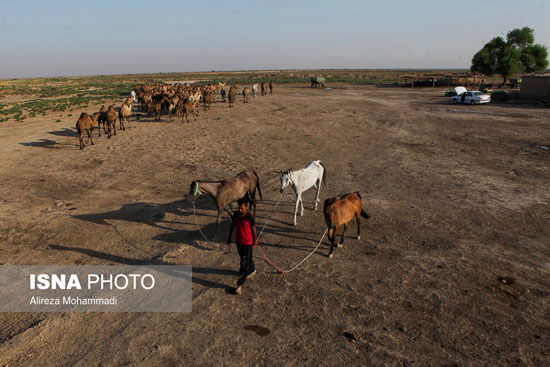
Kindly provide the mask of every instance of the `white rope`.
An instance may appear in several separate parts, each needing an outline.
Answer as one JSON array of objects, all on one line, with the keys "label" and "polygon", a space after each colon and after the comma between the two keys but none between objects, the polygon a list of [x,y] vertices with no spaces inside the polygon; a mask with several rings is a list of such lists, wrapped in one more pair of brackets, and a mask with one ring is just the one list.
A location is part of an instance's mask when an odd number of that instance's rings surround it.
[{"label": "white rope", "polygon": [[193,199],[193,207],[194,221],[200,233],[203,237],[207,243],[211,243],[215,245],[217,247],[219,247],[219,243],[210,241],[204,234],[201,229],[196,219],[197,215],[196,217],[195,202]]},{"label": "white rope", "polygon": [[312,255],[314,254],[321,244],[328,230],[328,227],[324,232],[320,240],[315,248],[303,259],[296,265],[292,268],[288,270],[283,270],[284,273],[288,273],[291,272],[296,269]]},{"label": "white rope", "polygon": [[[263,253],[259,245],[257,245],[263,257],[269,262],[278,270],[282,273],[287,273],[291,272],[295,270],[317,251],[323,240],[328,230],[328,227],[323,233],[321,238],[316,246],[312,251],[293,267],[288,270],[283,270],[278,267],[267,258]],[[276,204],[272,210],[272,215],[267,219],[262,228],[258,237],[258,242],[262,235],[267,225],[273,217],[273,213],[278,206],[281,200],[285,190],[283,190]],[[205,236],[200,227],[196,219],[195,201],[193,201],[193,207],[194,221],[200,233],[203,237],[207,243],[212,243],[218,247],[219,247],[219,243],[215,243],[211,241]]]},{"label": "white rope", "polygon": [[272,210],[272,214],[267,220],[264,224],[262,229],[261,230],[259,235],[258,236],[258,240],[259,240],[263,233],[267,225],[272,218],[275,210],[279,204],[281,200],[284,193],[285,188],[281,194],[276,204]]}]

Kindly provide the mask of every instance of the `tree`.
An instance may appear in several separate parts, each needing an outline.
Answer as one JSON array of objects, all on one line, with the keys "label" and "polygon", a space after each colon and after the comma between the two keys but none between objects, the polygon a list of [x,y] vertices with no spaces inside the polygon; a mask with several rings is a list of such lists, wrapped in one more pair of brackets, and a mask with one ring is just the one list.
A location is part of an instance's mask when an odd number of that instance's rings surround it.
[{"label": "tree", "polygon": [[494,38],[490,41],[479,51],[473,56],[471,70],[473,72],[478,72],[487,75],[499,75],[503,77],[503,86],[510,76],[523,72],[534,72],[544,70],[548,67],[548,52],[545,46],[538,44],[534,44],[534,30],[528,27],[511,30],[506,37],[506,41],[501,37]]}]

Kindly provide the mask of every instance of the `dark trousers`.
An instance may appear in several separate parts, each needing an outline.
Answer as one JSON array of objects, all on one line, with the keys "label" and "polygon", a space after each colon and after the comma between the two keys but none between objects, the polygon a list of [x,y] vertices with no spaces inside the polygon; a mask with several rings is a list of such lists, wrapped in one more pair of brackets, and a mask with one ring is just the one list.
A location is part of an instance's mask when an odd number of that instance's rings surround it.
[{"label": "dark trousers", "polygon": [[253,245],[243,245],[237,244],[237,250],[239,254],[240,258],[240,263],[239,278],[237,284],[239,287],[243,284],[248,276],[255,270],[255,266],[253,260],[253,252],[252,254]]}]

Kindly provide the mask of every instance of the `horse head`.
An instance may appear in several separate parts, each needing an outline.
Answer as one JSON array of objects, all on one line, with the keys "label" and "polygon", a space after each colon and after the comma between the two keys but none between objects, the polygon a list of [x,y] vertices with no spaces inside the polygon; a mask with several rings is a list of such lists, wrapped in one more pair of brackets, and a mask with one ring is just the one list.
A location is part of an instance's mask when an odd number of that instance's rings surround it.
[{"label": "horse head", "polygon": [[185,197],[185,199],[189,205],[199,196],[202,194],[199,189],[199,182],[197,181],[192,181],[190,185],[189,191]]},{"label": "horse head", "polygon": [[290,178],[289,171],[282,171],[281,169],[281,176],[280,180],[281,180],[280,192],[283,193],[283,192],[288,185],[291,184],[291,180]]},{"label": "horse head", "polygon": [[332,205],[336,200],[336,198],[329,198],[324,201],[323,209],[323,213],[325,218],[325,221],[330,231],[334,229],[334,208]]}]

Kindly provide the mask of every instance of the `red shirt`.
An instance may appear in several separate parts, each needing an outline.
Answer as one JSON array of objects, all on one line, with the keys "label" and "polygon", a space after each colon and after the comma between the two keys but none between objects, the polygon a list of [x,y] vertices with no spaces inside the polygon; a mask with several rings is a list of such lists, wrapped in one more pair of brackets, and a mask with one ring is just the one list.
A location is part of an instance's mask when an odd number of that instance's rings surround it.
[{"label": "red shirt", "polygon": [[252,232],[252,228],[255,224],[254,217],[249,213],[243,216],[240,215],[240,212],[236,212],[234,216],[234,221],[236,232],[236,243],[242,245],[253,245],[254,238]]}]

